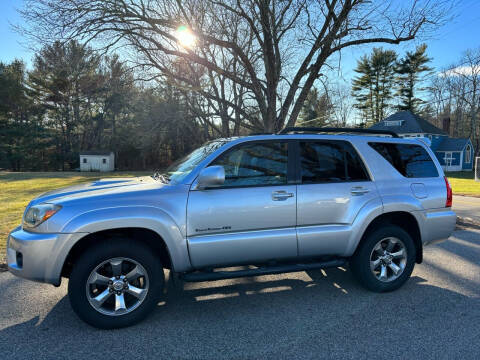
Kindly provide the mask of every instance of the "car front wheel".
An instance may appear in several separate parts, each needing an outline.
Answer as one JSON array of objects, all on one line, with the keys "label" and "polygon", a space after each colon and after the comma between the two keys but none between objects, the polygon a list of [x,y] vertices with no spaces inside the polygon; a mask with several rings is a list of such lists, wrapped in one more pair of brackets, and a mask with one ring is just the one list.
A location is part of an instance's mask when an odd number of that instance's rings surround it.
[{"label": "car front wheel", "polygon": [[163,269],[158,258],[153,255],[151,250],[143,244],[139,244],[127,239],[111,239],[100,243],[86,250],[76,261],[70,277],[68,288],[69,297],[72,308],[80,318],[92,326],[105,329],[118,328],[132,325],[142,320],[157,304],[162,292],[164,281]]}]

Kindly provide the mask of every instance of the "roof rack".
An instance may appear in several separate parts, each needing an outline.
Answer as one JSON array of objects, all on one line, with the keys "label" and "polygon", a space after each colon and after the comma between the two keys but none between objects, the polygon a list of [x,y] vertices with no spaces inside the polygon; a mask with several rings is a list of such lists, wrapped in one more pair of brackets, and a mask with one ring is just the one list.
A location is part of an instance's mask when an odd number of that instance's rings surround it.
[{"label": "roof rack", "polygon": [[287,127],[283,129],[277,134],[281,135],[291,133],[300,133],[304,132],[323,133],[357,133],[379,135],[388,135],[394,138],[399,138],[398,134],[392,131],[382,130],[365,129],[357,128],[344,128],[322,127]]},{"label": "roof rack", "polygon": [[250,133],[246,136],[252,136],[267,135],[274,135],[274,133],[270,132],[254,132]]}]

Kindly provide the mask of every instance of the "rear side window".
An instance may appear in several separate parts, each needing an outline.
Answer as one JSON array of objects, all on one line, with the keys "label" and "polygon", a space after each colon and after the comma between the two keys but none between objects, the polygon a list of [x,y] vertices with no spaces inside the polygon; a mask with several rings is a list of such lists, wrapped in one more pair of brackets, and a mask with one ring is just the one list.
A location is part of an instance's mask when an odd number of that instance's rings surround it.
[{"label": "rear side window", "polygon": [[340,141],[309,141],[300,143],[301,175],[302,183],[323,183],[347,181],[368,181],[369,179],[362,161],[351,144]]},{"label": "rear side window", "polygon": [[382,143],[369,143],[369,145],[385,158],[399,173],[408,178],[415,178],[438,177],[438,172],[435,165],[430,156],[422,146],[410,144]]}]

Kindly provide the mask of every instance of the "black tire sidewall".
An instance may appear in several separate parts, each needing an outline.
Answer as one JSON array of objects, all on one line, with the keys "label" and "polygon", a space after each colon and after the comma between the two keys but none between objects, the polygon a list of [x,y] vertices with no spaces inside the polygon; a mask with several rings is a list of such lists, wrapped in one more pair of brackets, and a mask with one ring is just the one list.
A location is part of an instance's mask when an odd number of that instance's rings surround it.
[{"label": "black tire sidewall", "polygon": [[[350,262],[350,266],[353,274],[361,284],[370,290],[377,292],[386,292],[395,290],[402,286],[409,278],[415,265],[416,253],[416,248],[412,238],[406,231],[399,227],[394,225],[388,225],[377,229],[369,233],[362,241]],[[375,277],[370,268],[370,258],[372,250],[378,242],[387,237],[395,237],[401,240],[405,245],[407,252],[407,261],[406,266],[402,274],[396,280],[389,282],[382,282]]]},{"label": "black tire sidewall", "polygon": [[[78,258],[73,267],[68,284],[68,292],[71,305],[76,314],[83,320],[94,327],[105,329],[119,328],[132,325],[140,321],[146,317],[157,304],[161,296],[164,285],[164,275],[162,266],[159,258],[146,246],[129,239],[111,239],[105,240],[94,246],[89,248]],[[86,289],[86,283],[90,274],[98,265],[107,260],[116,257],[122,257],[129,258],[136,261],[144,267],[147,273],[149,282],[149,287],[147,295],[141,305],[131,312],[124,315],[115,316],[111,316],[100,313],[92,307],[87,298]]]}]

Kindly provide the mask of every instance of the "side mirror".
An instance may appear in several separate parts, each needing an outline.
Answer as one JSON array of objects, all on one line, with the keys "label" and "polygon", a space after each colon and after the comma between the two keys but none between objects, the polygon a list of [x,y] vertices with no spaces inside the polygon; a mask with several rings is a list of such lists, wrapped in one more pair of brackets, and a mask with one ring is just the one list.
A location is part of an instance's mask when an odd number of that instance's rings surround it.
[{"label": "side mirror", "polygon": [[215,187],[223,185],[225,181],[225,171],[223,166],[214,165],[216,166],[210,166],[203,169],[200,173],[197,180],[197,189],[202,190],[209,187]]}]

